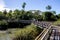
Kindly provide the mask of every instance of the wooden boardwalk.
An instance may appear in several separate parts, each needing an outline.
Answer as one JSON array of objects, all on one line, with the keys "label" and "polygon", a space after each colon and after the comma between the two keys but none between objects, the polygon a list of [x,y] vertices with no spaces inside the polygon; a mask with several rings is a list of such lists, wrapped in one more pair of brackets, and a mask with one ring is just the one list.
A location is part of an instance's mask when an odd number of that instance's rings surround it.
[{"label": "wooden boardwalk", "polygon": [[60,40],[60,28],[58,26],[54,28],[52,30],[51,36],[50,34],[49,40]]}]

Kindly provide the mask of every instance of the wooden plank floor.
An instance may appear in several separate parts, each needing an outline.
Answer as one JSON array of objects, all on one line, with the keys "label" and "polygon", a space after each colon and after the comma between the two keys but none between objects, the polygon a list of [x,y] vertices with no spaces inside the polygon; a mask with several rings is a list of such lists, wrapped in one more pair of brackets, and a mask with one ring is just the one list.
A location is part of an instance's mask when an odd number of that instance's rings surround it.
[{"label": "wooden plank floor", "polygon": [[58,29],[53,29],[50,37],[50,40],[60,40],[60,33]]}]

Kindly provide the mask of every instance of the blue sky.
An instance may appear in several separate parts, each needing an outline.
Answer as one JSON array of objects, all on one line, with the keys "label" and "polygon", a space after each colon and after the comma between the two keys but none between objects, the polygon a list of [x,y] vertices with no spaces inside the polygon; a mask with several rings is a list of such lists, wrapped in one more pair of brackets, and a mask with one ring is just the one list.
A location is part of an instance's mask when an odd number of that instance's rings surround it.
[{"label": "blue sky", "polygon": [[[0,0],[0,6],[3,6],[0,8],[1,10],[7,8],[5,9],[9,10],[12,9],[10,10],[19,9],[21,10],[22,9],[21,4],[22,6],[23,2],[26,2],[26,6],[25,10],[37,10],[46,11],[45,7],[48,5],[51,5],[52,9],[53,10],[57,12],[58,13],[60,13],[60,0]],[[1,8],[2,8],[3,9],[1,9]]]}]

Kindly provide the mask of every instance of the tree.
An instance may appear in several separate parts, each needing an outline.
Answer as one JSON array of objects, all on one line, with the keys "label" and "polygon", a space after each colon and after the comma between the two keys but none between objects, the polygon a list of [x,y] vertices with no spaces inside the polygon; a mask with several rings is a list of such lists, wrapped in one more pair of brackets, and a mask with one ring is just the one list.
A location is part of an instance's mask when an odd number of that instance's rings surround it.
[{"label": "tree", "polygon": [[56,15],[52,15],[51,17],[51,21],[56,21],[57,19]]},{"label": "tree", "polygon": [[40,15],[41,11],[39,10],[35,10],[34,14],[39,15]]},{"label": "tree", "polygon": [[37,18],[38,21],[42,21],[43,19],[42,15],[38,15]]},{"label": "tree", "polygon": [[34,10],[33,17],[33,19],[40,20],[41,20],[42,16],[40,13],[42,12],[39,10]]},{"label": "tree", "polygon": [[8,14],[7,13],[6,8],[3,12],[4,15]]},{"label": "tree", "polygon": [[55,21],[56,20],[56,16],[51,12],[43,12],[43,20],[48,21]]},{"label": "tree", "polygon": [[10,10],[7,15],[7,18],[10,19],[12,18],[12,10]]},{"label": "tree", "polygon": [[2,12],[0,10],[0,20],[4,19],[4,16]]},{"label": "tree", "polygon": [[53,14],[56,14],[56,11],[52,11]]},{"label": "tree", "polygon": [[58,14],[55,16],[59,19],[60,18],[60,14]]},{"label": "tree", "polygon": [[3,12],[4,19],[7,19],[7,13],[6,8]]},{"label": "tree", "polygon": [[25,11],[24,13],[20,15],[20,19],[25,20],[30,20],[34,17],[33,16],[32,12],[28,11],[27,12]]},{"label": "tree", "polygon": [[26,3],[24,2],[22,6],[23,10],[25,9]]},{"label": "tree", "polygon": [[49,5],[47,6],[46,7],[47,10],[51,10],[51,6]]},{"label": "tree", "polygon": [[33,19],[33,15],[32,12],[28,11],[27,11],[25,15],[27,17],[24,17],[28,20],[32,20]]},{"label": "tree", "polygon": [[20,14],[20,10],[16,9],[16,11],[15,9],[13,14],[16,19],[19,18]]},{"label": "tree", "polygon": [[9,13],[12,13],[12,10],[10,10]]}]

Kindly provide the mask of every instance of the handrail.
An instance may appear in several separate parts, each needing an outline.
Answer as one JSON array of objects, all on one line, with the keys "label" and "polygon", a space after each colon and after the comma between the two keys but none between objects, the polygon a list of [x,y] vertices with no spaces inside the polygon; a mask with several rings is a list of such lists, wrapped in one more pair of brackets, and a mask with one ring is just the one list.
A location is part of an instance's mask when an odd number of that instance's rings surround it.
[{"label": "handrail", "polygon": [[39,34],[39,36],[37,36],[35,40],[38,40],[40,36],[42,36],[43,33],[45,32],[46,28],[40,33],[42,34]]},{"label": "handrail", "polygon": [[42,40],[51,28],[51,25],[49,28],[45,28],[42,32],[42,33],[38,35],[40,36],[37,36],[35,40]]},{"label": "handrail", "polygon": [[41,40],[39,39],[43,40],[44,38],[45,36],[46,38],[47,33],[50,31],[51,27],[51,25],[44,33],[44,35],[40,36],[42,37],[38,39]]}]

